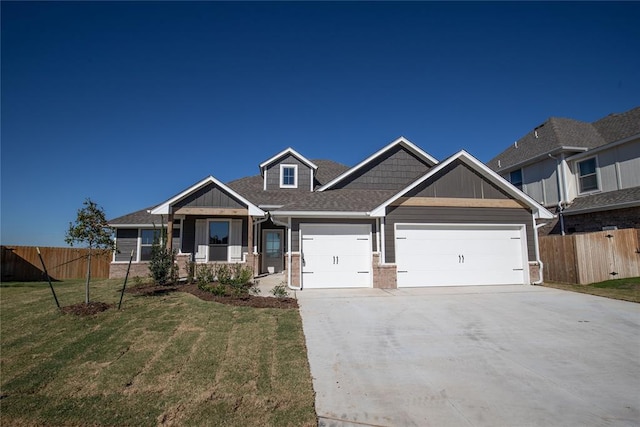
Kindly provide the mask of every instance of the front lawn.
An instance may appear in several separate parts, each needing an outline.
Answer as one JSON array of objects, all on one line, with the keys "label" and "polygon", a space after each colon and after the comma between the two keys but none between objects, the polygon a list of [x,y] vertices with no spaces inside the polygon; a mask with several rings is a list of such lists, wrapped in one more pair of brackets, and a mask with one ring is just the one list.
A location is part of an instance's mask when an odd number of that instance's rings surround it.
[{"label": "front lawn", "polygon": [[[58,313],[47,283],[3,283],[0,288],[0,364],[0,425],[259,425],[316,425],[313,392],[300,316],[297,309],[265,309],[231,306],[203,300],[185,292],[174,292],[152,296],[125,294],[122,310],[113,308],[93,316],[82,317]],[[101,280],[91,284],[92,300],[117,305],[122,280]],[[62,306],[83,302],[84,284],[81,280],[53,283]]]},{"label": "front lawn", "polygon": [[545,282],[544,286],[577,292],[586,293],[599,296],[634,302],[640,302],[640,276],[634,278],[630,278],[611,280],[587,285],[569,284],[550,282]]}]

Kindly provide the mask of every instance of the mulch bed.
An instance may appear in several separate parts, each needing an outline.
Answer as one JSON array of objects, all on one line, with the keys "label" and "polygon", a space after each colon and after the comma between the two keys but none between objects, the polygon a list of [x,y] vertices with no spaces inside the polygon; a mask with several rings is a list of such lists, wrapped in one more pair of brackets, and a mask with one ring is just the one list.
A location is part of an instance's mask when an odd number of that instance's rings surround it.
[{"label": "mulch bed", "polygon": [[62,313],[67,314],[71,314],[79,316],[87,316],[94,315],[107,310],[114,307],[114,305],[101,302],[96,302],[92,301],[87,304],[85,303],[80,303],[68,306],[62,307],[61,309]]},{"label": "mulch bed", "polygon": [[210,292],[201,290],[194,284],[185,284],[183,285],[171,285],[167,286],[157,285],[140,286],[127,289],[126,292],[138,295],[145,295],[149,296],[156,295],[161,295],[176,291],[189,293],[205,301],[212,301],[224,304],[238,306],[243,306],[259,308],[277,308],[281,309],[298,308],[298,303],[296,299],[288,297],[283,298],[267,297],[249,295],[241,297],[229,296],[217,296]]}]

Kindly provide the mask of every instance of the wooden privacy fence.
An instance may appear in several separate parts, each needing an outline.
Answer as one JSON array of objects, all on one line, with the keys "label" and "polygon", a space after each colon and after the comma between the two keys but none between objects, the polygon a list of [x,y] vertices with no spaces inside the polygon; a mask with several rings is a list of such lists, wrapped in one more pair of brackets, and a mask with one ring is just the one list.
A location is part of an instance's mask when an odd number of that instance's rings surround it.
[{"label": "wooden privacy fence", "polygon": [[[1,281],[37,281],[46,280],[42,266],[35,247],[27,246],[9,246],[1,245]],[[89,249],[52,247],[41,247],[40,250],[50,276],[55,280],[82,278],[86,277],[87,267],[86,259]],[[107,278],[109,274],[109,267],[112,255],[109,253],[92,256],[91,276],[97,278]]]},{"label": "wooden privacy fence", "polygon": [[543,236],[539,238],[541,259],[544,264],[544,280],[580,284],[588,284],[607,280],[640,276],[640,229],[623,229],[562,236]]}]

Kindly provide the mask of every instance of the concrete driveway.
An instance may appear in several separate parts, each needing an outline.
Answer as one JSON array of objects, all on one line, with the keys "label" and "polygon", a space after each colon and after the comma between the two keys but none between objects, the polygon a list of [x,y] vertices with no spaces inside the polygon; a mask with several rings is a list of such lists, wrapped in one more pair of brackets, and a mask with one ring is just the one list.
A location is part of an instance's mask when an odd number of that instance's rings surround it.
[{"label": "concrete driveway", "polygon": [[640,305],[631,303],[534,286],[483,286],[477,287],[385,290],[373,289],[346,290],[306,290],[298,293],[316,399],[316,407],[320,426],[368,425],[386,426],[640,426]]}]

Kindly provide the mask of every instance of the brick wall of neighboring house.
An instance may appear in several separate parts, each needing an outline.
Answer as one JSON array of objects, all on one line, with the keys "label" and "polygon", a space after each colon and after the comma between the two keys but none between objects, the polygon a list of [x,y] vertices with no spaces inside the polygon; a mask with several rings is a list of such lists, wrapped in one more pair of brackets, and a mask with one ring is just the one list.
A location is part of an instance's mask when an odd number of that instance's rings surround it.
[{"label": "brick wall of neighboring house", "polygon": [[532,283],[540,281],[540,265],[536,262],[530,262],[529,265],[529,277],[530,283]]},{"label": "brick wall of neighboring house", "polygon": [[300,253],[292,253],[291,256],[292,269],[291,274],[291,286],[296,287],[300,287]]},{"label": "brick wall of neighboring house", "polygon": [[374,288],[389,289],[397,289],[397,266],[394,264],[388,264],[384,265],[380,263],[380,253],[374,253],[372,259],[373,285]]},{"label": "brick wall of neighboring house", "polygon": [[594,212],[576,215],[564,216],[565,230],[566,234],[587,232],[602,231],[602,228],[608,226],[615,226],[619,229],[632,228],[640,229],[640,207],[627,208],[609,211]]}]

